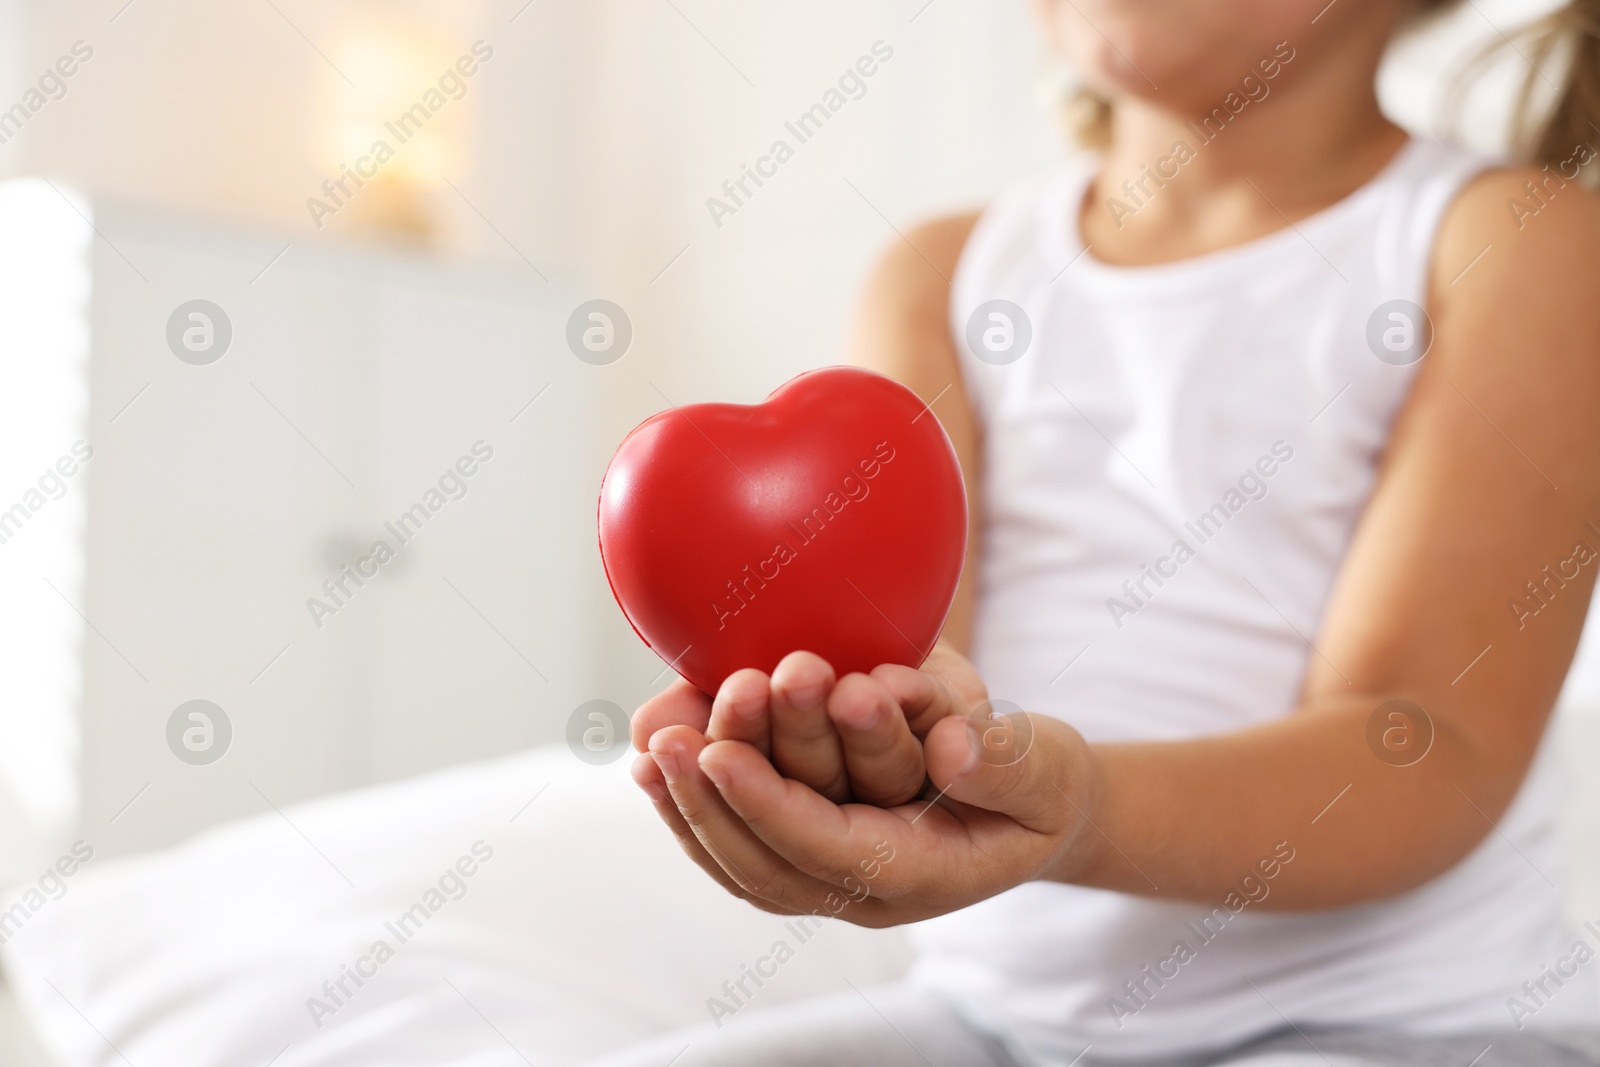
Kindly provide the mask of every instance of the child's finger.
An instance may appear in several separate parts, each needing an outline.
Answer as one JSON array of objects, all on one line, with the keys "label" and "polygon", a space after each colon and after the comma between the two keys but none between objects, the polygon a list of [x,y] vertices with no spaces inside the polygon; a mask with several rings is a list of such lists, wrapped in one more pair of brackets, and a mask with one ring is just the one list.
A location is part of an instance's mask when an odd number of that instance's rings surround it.
[{"label": "child's finger", "polygon": [[897,664],[884,664],[871,671],[871,678],[880,685],[897,704],[910,731],[918,738],[924,738],[938,721],[954,715],[964,715],[968,713],[952,690],[928,671]]},{"label": "child's finger", "polygon": [[826,661],[812,653],[800,651],[788,654],[773,672],[771,687],[771,760],[782,775],[805,784],[836,804],[849,799],[850,790],[841,743],[827,711],[827,701],[836,679],[832,668]]},{"label": "child's finger", "polygon": [[715,860],[705,849],[677,807],[667,788],[659,767],[649,752],[637,757],[631,769],[632,776],[651,801],[657,813],[673,834],[684,853],[732,895],[750,902],[762,910],[784,914],[788,913],[746,892]]},{"label": "child's finger", "polygon": [[720,686],[712,705],[709,723],[704,732],[708,740],[738,740],[752,745],[765,756],[770,756],[770,681],[766,674],[752,667],[733,672]]},{"label": "child's finger", "polygon": [[[884,892],[915,884],[920,874],[914,850],[907,850],[891,876],[879,877],[885,865],[922,834],[903,815],[865,808],[855,809],[868,817],[852,816],[851,809],[832,805],[799,783],[780,777],[772,767],[742,746],[716,744],[701,750],[700,765],[731,809],[758,838],[797,873],[830,890],[835,915],[844,896],[851,900],[852,921],[875,926],[868,913],[884,909]],[[947,883],[956,872],[940,871]]]},{"label": "child's finger", "polygon": [[[759,839],[746,823],[731,809],[699,765],[699,753],[709,746],[704,737],[690,730],[669,727],[652,738],[651,753],[661,770],[672,800],[703,849],[747,893],[789,913],[809,910],[834,888],[801,873]],[[742,749],[753,759],[760,759],[752,750],[736,743],[718,742],[720,747]]]},{"label": "child's finger", "polygon": [[1030,829],[1051,834],[1071,825],[1083,815],[1072,796],[1089,777],[1084,762],[1088,750],[1080,735],[1067,724],[1047,715],[1022,713],[985,719],[952,717],[938,723],[925,739],[925,757],[932,782],[953,800],[1006,815]]},{"label": "child's finger", "polygon": [[828,701],[827,710],[840,738],[853,796],[861,802],[886,808],[908,802],[922,793],[926,778],[922,747],[908,726],[901,708],[885,687],[867,675],[852,674],[839,681]]},{"label": "child's finger", "polygon": [[675,725],[684,725],[703,733],[709,724],[712,700],[688,681],[679,679],[662,692],[640,706],[630,721],[630,739],[635,749],[641,753],[648,750],[650,738],[658,730]]}]

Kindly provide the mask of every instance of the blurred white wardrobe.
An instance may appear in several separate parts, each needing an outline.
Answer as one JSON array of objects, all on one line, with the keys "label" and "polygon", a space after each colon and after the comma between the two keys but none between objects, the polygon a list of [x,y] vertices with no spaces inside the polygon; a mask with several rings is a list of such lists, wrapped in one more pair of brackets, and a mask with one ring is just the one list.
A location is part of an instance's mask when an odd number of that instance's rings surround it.
[{"label": "blurred white wardrobe", "polygon": [[[168,843],[203,825],[323,793],[560,738],[572,708],[607,692],[594,653],[596,618],[611,609],[595,545],[592,514],[606,454],[592,427],[608,368],[581,363],[565,346],[566,319],[578,301],[528,272],[461,270],[414,255],[294,243],[289,237],[233,232],[89,201],[37,178],[0,183],[0,358],[4,359],[2,510],[79,439],[94,455],[0,552],[0,591],[7,595],[0,764],[0,883],[29,876],[75,835],[106,855]],[[198,698],[222,708],[233,733],[225,756],[206,765],[181,761],[168,746],[168,720],[179,705]],[[167,334],[175,311],[194,299],[222,308],[232,339],[213,363],[179,358]],[[322,588],[383,539],[395,555],[359,588],[346,578],[336,601]],[[388,527],[415,504],[444,501],[403,545]],[[465,456],[471,477],[447,476]],[[312,614],[311,597],[338,610]]]}]

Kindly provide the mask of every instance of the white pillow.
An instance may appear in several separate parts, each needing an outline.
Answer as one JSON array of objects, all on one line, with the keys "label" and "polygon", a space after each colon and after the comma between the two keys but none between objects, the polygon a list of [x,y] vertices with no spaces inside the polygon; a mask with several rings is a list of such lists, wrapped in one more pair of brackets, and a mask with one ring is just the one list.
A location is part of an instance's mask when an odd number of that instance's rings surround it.
[{"label": "white pillow", "polygon": [[[18,1000],[44,1041],[68,1067],[131,1063],[295,1067],[387,1064],[574,1065],[662,1031],[710,1020],[708,1001],[781,938],[795,943],[780,919],[732,899],[685,858],[626,774],[627,758],[607,768],[590,767],[556,746],[285,809],[210,831],[171,851],[87,866],[0,951]],[[901,931],[864,931],[835,920],[796,953],[749,1003],[760,1006],[900,976],[911,956]]]}]

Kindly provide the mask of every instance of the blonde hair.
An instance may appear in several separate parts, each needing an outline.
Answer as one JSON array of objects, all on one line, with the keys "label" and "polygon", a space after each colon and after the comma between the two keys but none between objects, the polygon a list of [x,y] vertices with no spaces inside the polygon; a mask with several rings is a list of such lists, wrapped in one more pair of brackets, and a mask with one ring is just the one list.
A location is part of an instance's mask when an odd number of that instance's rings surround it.
[{"label": "blonde hair", "polygon": [[[1595,144],[1600,132],[1600,40],[1600,0],[1570,0],[1564,6],[1514,33],[1512,37],[1525,43],[1520,49],[1511,38],[1494,43],[1467,65],[1462,75],[1473,75],[1506,47],[1516,48],[1531,63],[1515,105],[1511,146],[1522,160],[1538,165],[1559,164],[1570,158],[1577,145]],[[1110,144],[1115,112],[1110,100],[1082,86],[1068,96],[1063,117],[1076,144],[1089,149],[1103,149]],[[1536,92],[1545,62],[1562,50],[1568,51],[1566,70],[1553,102],[1541,121],[1535,113]],[[1419,0],[1416,13],[1430,16],[1461,5],[1465,0]]]},{"label": "blonde hair", "polygon": [[[1573,0],[1514,35],[1528,44],[1525,54],[1530,64],[1517,101],[1512,146],[1524,160],[1537,165],[1557,164],[1571,157],[1577,146],[1593,144],[1600,133],[1595,124],[1600,118],[1600,0]],[[1562,50],[1567,51],[1565,72],[1555,97],[1541,121],[1535,113],[1534,100],[1545,62]],[[1516,47],[1507,40],[1483,53],[1485,57],[1498,53],[1503,47]],[[1454,5],[1458,0],[1445,0],[1431,4],[1435,9]]]}]

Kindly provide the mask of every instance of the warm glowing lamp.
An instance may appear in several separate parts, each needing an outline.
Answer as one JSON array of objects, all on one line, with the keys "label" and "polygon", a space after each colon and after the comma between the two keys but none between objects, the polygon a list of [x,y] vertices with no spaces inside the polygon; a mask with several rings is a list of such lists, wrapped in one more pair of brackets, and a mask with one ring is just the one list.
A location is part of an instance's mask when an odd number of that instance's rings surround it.
[{"label": "warm glowing lamp", "polygon": [[463,170],[467,82],[451,74],[458,52],[441,33],[423,24],[370,14],[336,31],[329,52],[331,67],[324,87],[325,117],[318,159],[328,176],[318,199],[322,206],[308,204],[319,226],[333,221],[365,232],[429,243],[437,238],[438,221],[430,205],[438,191]]}]

